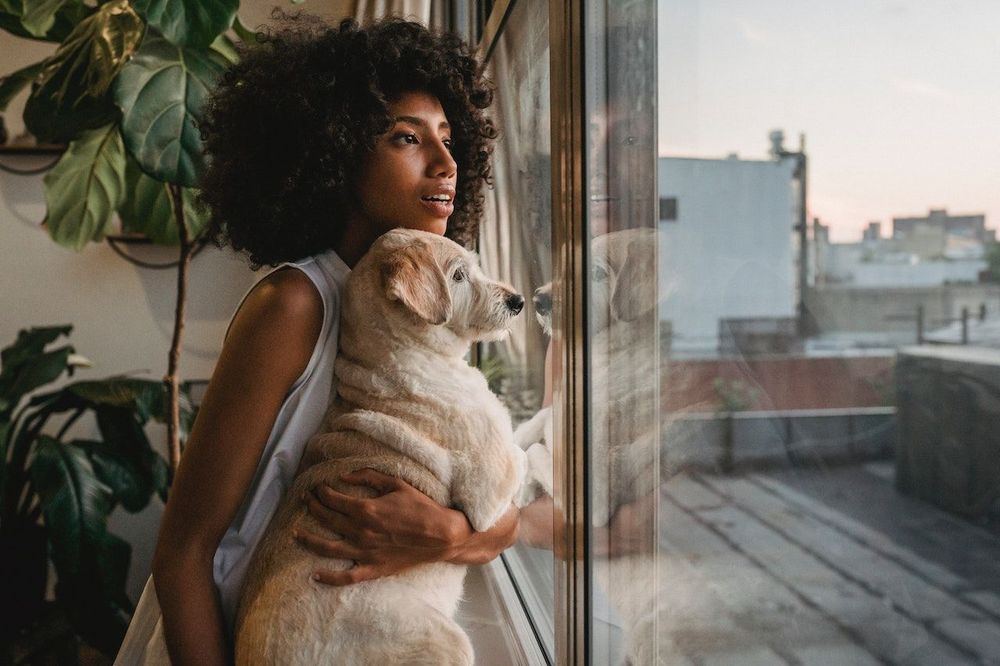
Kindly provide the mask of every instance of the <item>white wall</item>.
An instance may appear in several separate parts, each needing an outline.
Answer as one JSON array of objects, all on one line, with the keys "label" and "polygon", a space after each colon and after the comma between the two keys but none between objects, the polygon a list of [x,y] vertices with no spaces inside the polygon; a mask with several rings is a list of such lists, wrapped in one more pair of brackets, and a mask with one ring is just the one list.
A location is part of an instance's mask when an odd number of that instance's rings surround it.
[{"label": "white wall", "polygon": [[792,228],[798,218],[793,181],[794,162],[790,159],[779,161],[719,160],[676,158],[659,158],[659,197],[677,197],[678,221],[661,222],[660,259],[661,290],[666,296],[661,305],[661,318],[672,322],[674,350],[714,352],[718,345],[718,321],[724,318],[795,317],[795,282]]}]

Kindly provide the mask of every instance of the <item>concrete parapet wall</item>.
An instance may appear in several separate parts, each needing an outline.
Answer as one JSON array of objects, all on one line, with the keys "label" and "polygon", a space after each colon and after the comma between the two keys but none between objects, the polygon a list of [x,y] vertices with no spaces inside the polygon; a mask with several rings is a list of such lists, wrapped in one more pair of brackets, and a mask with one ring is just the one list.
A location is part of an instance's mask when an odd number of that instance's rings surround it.
[{"label": "concrete parapet wall", "polygon": [[662,430],[661,462],[666,474],[672,474],[684,468],[722,470],[779,466],[790,466],[891,458],[896,438],[895,409],[891,407],[868,408],[766,412],[737,412],[730,414],[679,414],[667,420]]}]

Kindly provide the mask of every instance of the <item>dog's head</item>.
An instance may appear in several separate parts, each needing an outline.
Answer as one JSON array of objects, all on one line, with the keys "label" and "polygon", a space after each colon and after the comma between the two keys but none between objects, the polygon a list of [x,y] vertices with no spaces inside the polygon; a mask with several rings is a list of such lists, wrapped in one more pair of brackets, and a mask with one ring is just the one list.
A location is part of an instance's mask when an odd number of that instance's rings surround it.
[{"label": "dog's head", "polygon": [[[647,314],[655,307],[657,296],[655,274],[657,246],[657,233],[650,229],[628,229],[614,232],[595,237],[591,242],[590,298],[592,317],[592,330],[596,332],[605,329],[611,321],[634,321]],[[552,284],[548,283],[535,290],[533,300],[537,319],[547,334],[551,334],[552,320]]]},{"label": "dog's head", "polygon": [[397,329],[403,326],[413,328],[413,333],[447,343],[500,339],[508,333],[512,319],[523,309],[524,299],[510,286],[488,278],[479,267],[478,256],[450,240],[432,233],[398,228],[380,237],[351,273],[371,273],[368,277],[357,276],[359,281],[377,285],[376,289],[367,288],[369,298],[382,301],[388,322]]}]

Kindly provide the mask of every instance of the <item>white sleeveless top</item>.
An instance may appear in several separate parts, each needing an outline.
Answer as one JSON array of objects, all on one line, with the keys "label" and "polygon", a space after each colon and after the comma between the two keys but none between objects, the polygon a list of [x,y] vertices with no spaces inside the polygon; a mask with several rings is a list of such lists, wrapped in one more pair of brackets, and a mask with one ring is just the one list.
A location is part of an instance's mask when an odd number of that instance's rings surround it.
[{"label": "white sleeveless top", "polygon": [[[232,634],[243,579],[253,552],[285,491],[291,484],[306,443],[320,426],[332,395],[334,362],[337,351],[341,291],[351,270],[334,251],[330,251],[301,261],[282,265],[298,268],[312,280],[322,297],[324,313],[321,331],[307,366],[291,388],[280,409],[250,487],[242,504],[222,539],[214,557],[213,572],[228,630]],[[164,637],[161,614],[151,575],[143,591],[116,659],[115,666],[170,664]]]}]

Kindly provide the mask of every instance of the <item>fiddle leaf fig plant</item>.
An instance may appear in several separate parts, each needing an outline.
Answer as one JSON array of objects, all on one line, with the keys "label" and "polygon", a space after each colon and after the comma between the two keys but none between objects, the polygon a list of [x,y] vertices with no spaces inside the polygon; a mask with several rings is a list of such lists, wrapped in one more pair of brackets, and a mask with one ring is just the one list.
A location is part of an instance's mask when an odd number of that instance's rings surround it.
[{"label": "fiddle leaf fig plant", "polygon": [[195,126],[201,115],[201,110],[214,82],[228,65],[228,61],[213,49],[176,46],[150,28],[133,60],[123,70],[114,85],[114,100],[123,113],[121,129],[128,150],[145,173],[158,180],[193,188],[204,165],[200,136]]},{"label": "fiddle leaf fig plant", "polygon": [[68,143],[68,148],[45,180],[47,210],[44,225],[54,242],[77,251],[118,231],[144,237],[156,244],[178,247],[177,294],[173,333],[164,382],[169,392],[168,444],[171,474],[179,462],[181,446],[179,355],[183,339],[189,264],[204,235],[209,215],[198,202],[196,185],[206,165],[198,127],[208,95],[224,70],[240,56],[227,32],[231,27],[240,40],[256,46],[258,36],[237,20],[238,0],[105,0],[94,6],[79,0],[0,0],[0,28],[21,37],[59,43],[54,53],[43,61],[20,69],[0,79],[0,111],[27,86],[31,87],[24,113],[25,126],[42,142]]}]

